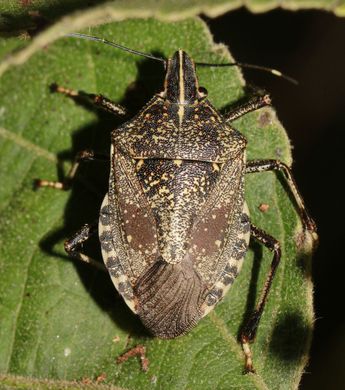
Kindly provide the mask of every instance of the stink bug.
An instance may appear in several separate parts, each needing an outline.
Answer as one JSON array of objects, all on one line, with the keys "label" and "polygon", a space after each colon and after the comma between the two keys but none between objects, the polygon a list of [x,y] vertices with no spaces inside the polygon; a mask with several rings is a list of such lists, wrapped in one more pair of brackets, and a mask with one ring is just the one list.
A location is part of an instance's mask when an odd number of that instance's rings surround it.
[{"label": "stink bug", "polygon": [[[249,343],[254,339],[281,254],[279,242],[267,233],[250,223],[248,208],[244,199],[244,174],[272,170],[282,171],[293,196],[305,230],[311,232],[316,239],[316,226],[308,214],[288,166],[278,160],[260,160],[246,161],[246,139],[229,124],[241,116],[271,103],[268,95],[254,97],[231,112],[221,115],[207,99],[207,91],[198,85],[194,62],[185,51],[179,50],[168,60],[122,47],[114,43],[81,34],[70,34],[77,37],[98,41],[163,62],[167,68],[163,90],[155,95],[137,115],[112,131],[111,140],[109,188],[101,207],[99,220],[96,224],[83,226],[65,245],[66,252],[73,257],[99,266],[99,264],[80,251],[82,244],[98,230],[104,263],[116,288],[132,311],[138,315],[145,326],[154,335],[164,339],[174,338],[188,332],[223,298],[241,269],[251,236],[273,252],[273,261],[257,305],[241,335],[246,371],[254,371]],[[85,94],[55,85],[55,90],[72,97],[83,97],[116,115],[127,115],[126,109],[100,95]],[[80,162],[99,158],[93,152],[85,151],[78,154],[67,181],[62,183],[39,180],[37,185],[64,189],[68,188]]]}]

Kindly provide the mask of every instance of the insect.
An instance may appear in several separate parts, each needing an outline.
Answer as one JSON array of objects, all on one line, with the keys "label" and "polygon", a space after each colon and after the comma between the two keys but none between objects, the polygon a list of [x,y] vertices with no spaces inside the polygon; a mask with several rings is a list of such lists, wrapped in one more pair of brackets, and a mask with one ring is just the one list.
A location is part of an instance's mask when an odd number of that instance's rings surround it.
[{"label": "insect", "polygon": [[[260,160],[246,161],[246,138],[231,126],[231,122],[245,114],[272,104],[268,95],[252,97],[248,102],[222,116],[207,99],[207,91],[199,86],[194,63],[185,51],[179,50],[168,60],[132,50],[99,38],[75,33],[70,36],[98,41],[165,63],[166,73],[163,90],[155,95],[137,115],[112,131],[111,140],[109,189],[103,200],[98,223],[85,225],[71,238],[65,242],[65,249],[70,256],[100,266],[95,261],[81,251],[82,244],[98,230],[104,263],[116,288],[132,311],[138,315],[145,326],[153,335],[165,339],[174,338],[188,332],[224,297],[240,271],[251,236],[272,251],[273,258],[267,278],[255,309],[241,333],[241,340],[244,352],[246,371],[254,371],[249,343],[254,340],[274,276],[281,257],[280,245],[277,240],[250,222],[249,213],[244,197],[244,179],[246,174],[274,170],[281,171],[285,177],[305,229],[316,238],[316,226],[306,210],[289,167],[278,160]],[[90,151],[82,151],[76,158],[67,181],[62,183],[39,180],[37,186],[67,189],[81,162],[101,157]],[[100,95],[83,94],[95,104],[116,115],[128,115],[125,108]],[[57,86],[55,90],[72,97],[81,96],[80,92]]]}]

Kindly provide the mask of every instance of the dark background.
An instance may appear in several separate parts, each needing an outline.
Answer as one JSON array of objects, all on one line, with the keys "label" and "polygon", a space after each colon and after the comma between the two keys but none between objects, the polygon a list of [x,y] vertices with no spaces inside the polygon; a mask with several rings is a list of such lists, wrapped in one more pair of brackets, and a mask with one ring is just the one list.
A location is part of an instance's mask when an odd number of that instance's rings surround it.
[{"label": "dark background", "polygon": [[345,389],[345,322],[343,298],[344,294],[345,260],[340,241],[343,237],[344,204],[343,174],[345,119],[345,19],[337,18],[333,14],[320,11],[305,11],[293,12],[277,10],[263,14],[252,14],[243,8],[214,19],[204,18],[214,35],[214,40],[227,45],[237,61],[274,67],[297,79],[300,83],[297,87],[281,79],[259,71],[243,70],[247,83],[266,89],[272,95],[274,107],[292,142],[294,159],[293,172],[311,214],[317,222],[320,239],[319,247],[313,258],[313,272],[316,318],[310,363],[304,375],[300,389],[305,390],[332,389]]}]

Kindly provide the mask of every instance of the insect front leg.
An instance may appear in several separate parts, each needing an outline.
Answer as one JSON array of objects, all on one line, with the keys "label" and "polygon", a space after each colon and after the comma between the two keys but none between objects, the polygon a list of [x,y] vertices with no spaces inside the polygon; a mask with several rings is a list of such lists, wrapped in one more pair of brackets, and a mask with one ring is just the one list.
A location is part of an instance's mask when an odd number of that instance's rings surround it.
[{"label": "insect front leg", "polygon": [[118,116],[124,116],[128,114],[128,111],[122,106],[101,95],[91,94],[86,93],[82,91],[78,91],[71,89],[59,86],[56,84],[52,84],[50,88],[52,92],[56,92],[61,93],[67,96],[77,100],[78,99],[82,100],[87,101],[94,105]]},{"label": "insect front leg", "polygon": [[268,171],[275,170],[282,171],[285,177],[290,190],[295,200],[299,214],[303,224],[304,228],[310,232],[315,240],[317,240],[317,231],[316,224],[310,216],[306,208],[302,197],[298,190],[296,183],[294,179],[290,168],[285,164],[278,160],[253,160],[247,162],[246,169],[246,173],[251,173]]},{"label": "insect front leg", "polygon": [[236,107],[229,112],[224,115],[226,122],[231,122],[250,112],[254,111],[263,107],[271,105],[271,100],[270,96],[267,94],[265,95],[252,97],[249,101]]},{"label": "insect front leg", "polygon": [[245,357],[245,368],[246,372],[254,372],[251,349],[249,345],[255,338],[258,327],[268,296],[275,273],[280,261],[281,255],[280,243],[274,238],[251,223],[251,236],[266,247],[273,252],[273,260],[258,302],[255,309],[241,333],[241,341]]},{"label": "insect front leg", "polygon": [[79,249],[83,244],[86,241],[94,235],[97,231],[97,221],[91,225],[87,224],[83,225],[81,229],[76,232],[71,238],[65,241],[64,246],[65,250],[70,257],[74,258],[92,265],[93,266],[104,271],[107,271],[104,265],[94,260],[80,251]]},{"label": "insect front leg", "polygon": [[51,181],[39,179],[34,179],[34,184],[35,188],[46,187],[54,188],[55,189],[66,190],[70,189],[72,182],[75,177],[81,162],[90,161],[109,161],[109,157],[101,154],[96,154],[92,151],[88,150],[85,150],[78,153],[75,158],[73,163],[66,177],[63,181]]}]

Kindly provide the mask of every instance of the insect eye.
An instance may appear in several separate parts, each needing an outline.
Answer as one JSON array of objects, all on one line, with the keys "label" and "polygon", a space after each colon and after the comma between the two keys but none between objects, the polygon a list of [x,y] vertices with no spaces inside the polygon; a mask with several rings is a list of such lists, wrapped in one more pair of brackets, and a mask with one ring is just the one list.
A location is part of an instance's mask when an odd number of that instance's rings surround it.
[{"label": "insect eye", "polygon": [[199,92],[199,96],[202,98],[207,96],[208,92],[207,92],[206,88],[202,87],[199,87],[198,92]]}]

